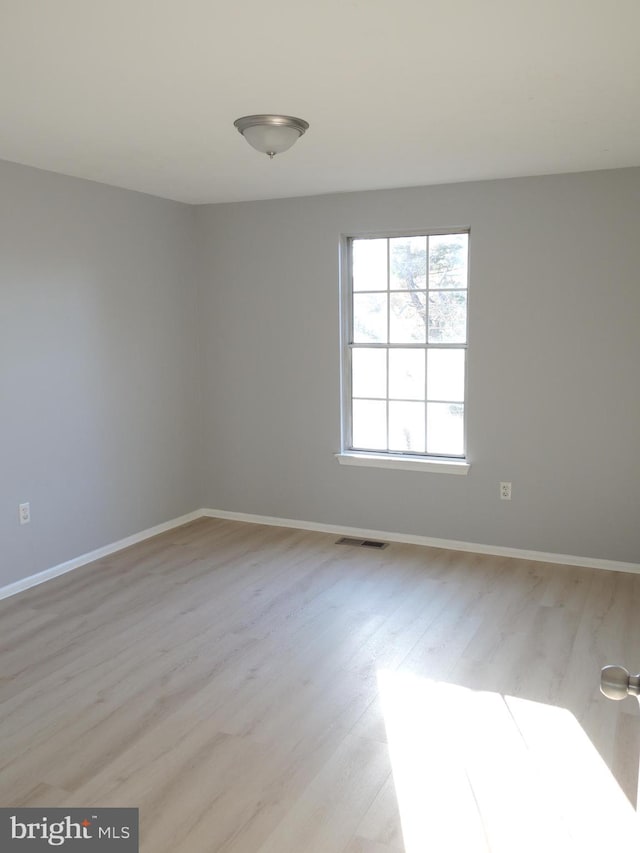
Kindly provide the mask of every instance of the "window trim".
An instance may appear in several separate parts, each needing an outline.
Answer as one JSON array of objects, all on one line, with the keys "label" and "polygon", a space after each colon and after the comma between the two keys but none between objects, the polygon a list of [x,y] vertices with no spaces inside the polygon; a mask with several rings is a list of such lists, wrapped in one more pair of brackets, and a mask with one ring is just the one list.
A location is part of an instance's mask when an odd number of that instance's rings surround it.
[{"label": "window trim", "polygon": [[[376,231],[366,231],[342,234],[340,238],[339,258],[340,314],[340,428],[341,452],[334,454],[339,463],[343,465],[433,472],[466,475],[471,467],[468,455],[467,441],[468,407],[469,303],[470,253],[471,230],[468,225],[451,227]],[[352,399],[351,387],[352,329],[352,299],[353,293],[352,270],[352,248],[354,240],[422,236],[437,236],[448,234],[468,234],[467,301],[464,391],[464,417],[463,432],[464,456],[451,456],[431,454],[407,454],[388,451],[358,450],[352,448],[351,421],[350,415]]]},{"label": "window trim", "polygon": [[440,473],[460,475],[467,475],[471,467],[469,461],[458,458],[420,456],[408,454],[403,456],[381,451],[379,454],[362,451],[345,451],[335,454],[337,461],[342,465],[362,467],[371,467]]}]

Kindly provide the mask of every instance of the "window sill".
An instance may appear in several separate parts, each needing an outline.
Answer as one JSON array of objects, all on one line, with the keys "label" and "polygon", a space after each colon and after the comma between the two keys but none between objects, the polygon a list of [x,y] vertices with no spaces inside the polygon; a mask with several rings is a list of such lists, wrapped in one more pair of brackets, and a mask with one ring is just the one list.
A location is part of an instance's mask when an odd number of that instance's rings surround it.
[{"label": "window sill", "polygon": [[463,460],[456,460],[384,455],[349,452],[335,453],[336,458],[341,465],[345,465],[391,469],[418,471],[459,475],[467,475],[471,465]]}]

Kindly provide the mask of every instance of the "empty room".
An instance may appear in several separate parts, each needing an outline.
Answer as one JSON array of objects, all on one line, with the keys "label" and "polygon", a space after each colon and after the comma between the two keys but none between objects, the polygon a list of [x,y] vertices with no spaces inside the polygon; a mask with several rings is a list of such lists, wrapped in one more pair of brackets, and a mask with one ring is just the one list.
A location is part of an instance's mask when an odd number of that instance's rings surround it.
[{"label": "empty room", "polygon": [[414,0],[245,3],[2,0],[0,15],[0,851],[89,850],[153,853],[517,853],[617,850],[639,836],[640,694],[640,333],[640,5],[636,2],[418,2]]}]

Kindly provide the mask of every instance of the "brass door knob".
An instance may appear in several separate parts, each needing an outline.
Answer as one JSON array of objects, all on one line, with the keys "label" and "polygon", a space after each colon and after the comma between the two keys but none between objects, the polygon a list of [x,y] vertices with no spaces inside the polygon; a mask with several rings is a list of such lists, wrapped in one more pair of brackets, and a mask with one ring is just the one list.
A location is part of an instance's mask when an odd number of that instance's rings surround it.
[{"label": "brass door knob", "polygon": [[631,675],[623,666],[610,665],[604,667],[601,671],[601,679],[600,690],[606,697],[615,700],[621,700],[625,698],[629,695],[640,696],[640,675]]}]

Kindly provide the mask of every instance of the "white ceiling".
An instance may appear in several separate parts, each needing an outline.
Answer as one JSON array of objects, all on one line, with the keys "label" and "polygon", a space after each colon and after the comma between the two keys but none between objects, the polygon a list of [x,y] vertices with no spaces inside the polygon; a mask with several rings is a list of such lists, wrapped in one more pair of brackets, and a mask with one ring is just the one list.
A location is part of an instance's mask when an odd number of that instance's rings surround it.
[{"label": "white ceiling", "polygon": [[[640,0],[247,0],[0,0],[0,158],[188,202],[201,203],[291,196],[640,165]],[[233,127],[235,117],[264,111],[296,115],[310,121],[310,130],[292,149],[272,161],[250,148]]]}]

